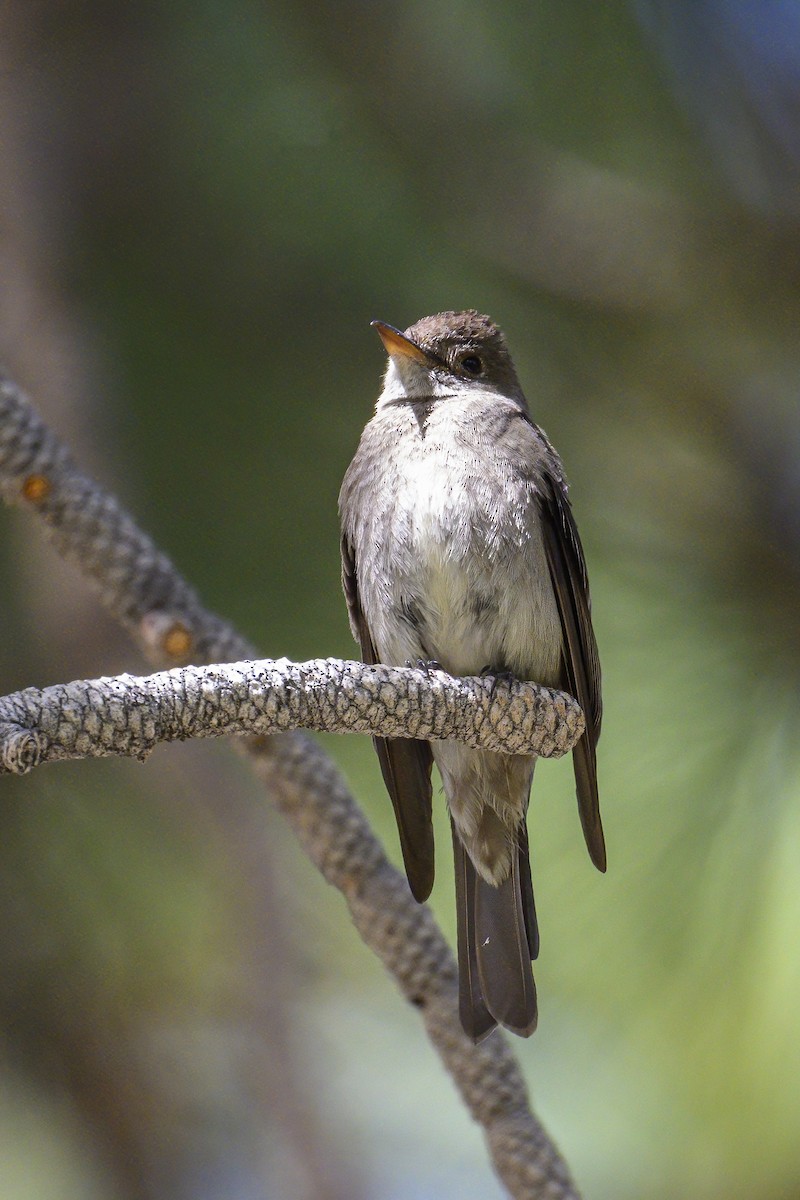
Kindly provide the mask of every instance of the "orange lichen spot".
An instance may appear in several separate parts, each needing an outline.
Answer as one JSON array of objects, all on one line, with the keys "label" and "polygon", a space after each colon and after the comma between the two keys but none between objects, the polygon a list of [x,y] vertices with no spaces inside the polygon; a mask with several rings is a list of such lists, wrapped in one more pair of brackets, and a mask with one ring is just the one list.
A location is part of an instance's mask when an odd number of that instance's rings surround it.
[{"label": "orange lichen spot", "polygon": [[38,473],[34,473],[27,476],[23,482],[21,488],[21,494],[24,499],[32,503],[39,503],[45,499],[49,494],[51,490],[51,482],[46,476]]},{"label": "orange lichen spot", "polygon": [[193,645],[193,638],[191,632],[180,622],[174,622],[163,635],[162,644],[165,653],[170,657],[176,659],[184,659],[188,657]]}]

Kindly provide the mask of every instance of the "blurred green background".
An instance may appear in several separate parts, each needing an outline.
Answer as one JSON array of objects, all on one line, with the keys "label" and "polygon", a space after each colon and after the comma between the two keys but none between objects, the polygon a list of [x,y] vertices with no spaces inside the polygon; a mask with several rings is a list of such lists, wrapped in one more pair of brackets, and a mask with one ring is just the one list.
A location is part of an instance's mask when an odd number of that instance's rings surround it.
[{"label": "blurred green background", "polygon": [[[88,466],[122,498],[212,605],[273,657],[355,656],[339,586],[337,489],[377,393],[385,359],[369,319],[404,325],[441,308],[479,307],[504,325],[534,414],[563,454],[589,565],[607,701],[599,763],[610,872],[597,876],[584,853],[568,763],[539,765],[530,822],[543,946],[537,969],[541,1016],[536,1037],[517,1046],[538,1109],[591,1200],[793,1198],[800,1194],[800,822],[799,795],[800,380],[800,14],[786,3],[425,0],[425,4],[151,0],[139,6],[11,0],[0,13],[0,351],[9,369]],[[3,784],[0,853],[0,1152],[7,1200],[307,1197],[389,1200],[500,1197],[481,1142],[410,1012],[352,933],[340,899],[320,882],[239,762],[221,744],[164,748],[144,767],[125,762],[65,765]],[[3,691],[144,666],[72,570],[59,563],[25,515],[0,511],[0,685]],[[326,739],[396,862],[394,822],[367,739]],[[447,835],[441,822],[434,908],[451,938],[455,928]]]}]

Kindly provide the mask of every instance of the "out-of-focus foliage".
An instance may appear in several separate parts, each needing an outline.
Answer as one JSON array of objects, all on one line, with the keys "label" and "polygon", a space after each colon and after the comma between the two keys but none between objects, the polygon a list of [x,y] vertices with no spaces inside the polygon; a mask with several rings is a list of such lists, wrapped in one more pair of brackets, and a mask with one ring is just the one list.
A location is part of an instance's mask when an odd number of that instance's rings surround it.
[{"label": "out-of-focus foliage", "polygon": [[[214,606],[232,617],[269,655],[354,654],[338,585],[337,487],[378,389],[383,354],[367,323],[376,316],[401,326],[442,307],[480,307],[504,325],[534,412],[564,456],[590,569],[607,699],[600,765],[610,873],[597,877],[583,852],[568,764],[539,766],[530,821],[543,947],[538,967],[541,1030],[519,1048],[538,1106],[590,1198],[785,1198],[800,1187],[798,736],[800,533],[798,18],[788,3],[542,2],[260,5],[247,0],[118,6],[14,0],[1,19],[0,194],[5,291],[0,312],[3,357],[104,480],[116,488]],[[91,763],[2,784],[0,1009],[9,1069],[0,1101],[0,1142],[19,1196],[499,1196],[477,1136],[428,1051],[419,1026],[351,935],[340,905],[303,861],[243,770],[217,746],[164,751],[145,767]],[[72,576],[38,549],[38,532],[19,515],[1,514],[2,689],[140,666]],[[369,745],[327,739],[396,859],[396,835]],[[454,924],[446,829],[440,812],[440,871],[433,902],[446,929]]]}]

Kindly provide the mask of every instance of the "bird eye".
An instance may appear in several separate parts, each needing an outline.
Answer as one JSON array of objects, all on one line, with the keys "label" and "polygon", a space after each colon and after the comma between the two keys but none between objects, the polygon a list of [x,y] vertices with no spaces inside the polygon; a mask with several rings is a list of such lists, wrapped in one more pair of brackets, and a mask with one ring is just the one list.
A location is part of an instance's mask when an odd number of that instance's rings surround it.
[{"label": "bird eye", "polygon": [[473,376],[477,376],[481,374],[483,370],[483,364],[481,359],[475,355],[467,355],[462,359],[460,364],[463,369]]}]

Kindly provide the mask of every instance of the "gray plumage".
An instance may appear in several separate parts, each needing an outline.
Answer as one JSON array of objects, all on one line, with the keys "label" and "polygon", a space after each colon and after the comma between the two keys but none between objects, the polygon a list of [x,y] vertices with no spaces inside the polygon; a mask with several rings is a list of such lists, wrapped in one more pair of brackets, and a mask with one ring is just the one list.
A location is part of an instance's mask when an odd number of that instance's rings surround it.
[{"label": "gray plumage", "polygon": [[[503,335],[489,318],[472,311],[425,317],[403,333],[375,322],[390,356],[382,393],[343,482],[340,496],[343,580],[353,631],[366,661],[393,664],[435,660],[450,674],[506,673],[570,691],[584,707],[588,728],[573,752],[579,807],[587,845],[595,865],[605,870],[605,852],[598,808],[595,755],[601,715],[599,663],[591,622],[586,571],[559,458],[541,430],[532,423]],[[455,853],[461,1017],[465,1030],[477,1041],[497,1023],[526,1036],[536,1027],[536,995],[530,964],[539,950],[525,819],[536,758],[476,751],[455,742],[422,743],[406,739],[375,739],[382,772],[395,810],[410,887],[418,900],[425,900],[432,886],[431,765],[438,765],[450,814]]]}]

